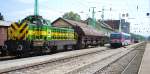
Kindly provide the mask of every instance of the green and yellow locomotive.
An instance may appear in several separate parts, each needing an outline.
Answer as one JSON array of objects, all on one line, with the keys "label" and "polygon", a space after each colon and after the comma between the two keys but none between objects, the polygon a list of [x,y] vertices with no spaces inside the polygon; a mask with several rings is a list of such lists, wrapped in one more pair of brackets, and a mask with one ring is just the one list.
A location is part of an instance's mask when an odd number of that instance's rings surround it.
[{"label": "green and yellow locomotive", "polygon": [[8,40],[6,41],[4,46],[5,50],[12,54],[20,55],[31,52],[32,51],[36,52],[35,51],[39,52],[40,51],[44,52],[48,52],[55,51],[56,50],[58,46],[66,49],[68,45],[72,46],[76,45],[76,38],[75,33],[73,29],[66,28],[62,28],[52,27],[50,21],[44,19],[40,16],[36,16],[32,15],[34,16],[29,16],[22,20],[23,21],[13,23],[8,29]]}]

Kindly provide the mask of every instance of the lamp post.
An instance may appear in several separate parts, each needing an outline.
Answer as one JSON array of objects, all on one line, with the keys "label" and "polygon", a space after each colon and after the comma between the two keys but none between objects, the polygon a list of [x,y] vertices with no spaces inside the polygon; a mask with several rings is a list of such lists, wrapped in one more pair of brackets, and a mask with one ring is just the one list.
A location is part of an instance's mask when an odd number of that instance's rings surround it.
[{"label": "lamp post", "polygon": [[119,27],[119,32],[121,32],[121,13],[119,13],[119,18],[120,22]]}]

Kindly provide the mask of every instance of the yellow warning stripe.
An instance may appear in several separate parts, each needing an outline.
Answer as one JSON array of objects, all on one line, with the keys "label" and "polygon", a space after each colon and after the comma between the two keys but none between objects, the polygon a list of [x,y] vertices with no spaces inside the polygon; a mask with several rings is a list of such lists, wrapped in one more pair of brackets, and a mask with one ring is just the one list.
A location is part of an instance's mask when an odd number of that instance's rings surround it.
[{"label": "yellow warning stripe", "polygon": [[19,28],[17,24],[15,23],[12,24],[13,27],[15,27],[13,28],[17,30]]},{"label": "yellow warning stripe", "polygon": [[[22,36],[27,36],[25,35],[28,30],[27,22],[23,22],[22,24],[20,23],[21,24],[17,23],[12,23],[8,31],[9,37],[12,39],[19,39],[19,41],[22,37],[23,39],[26,38]],[[22,30],[22,34],[21,32]]]},{"label": "yellow warning stripe", "polygon": [[25,22],[22,24],[21,25],[18,30],[19,31],[21,31],[27,23]]},{"label": "yellow warning stripe", "polygon": [[[11,26],[10,28],[10,32],[12,37],[16,37],[16,32]],[[11,32],[12,32],[12,33],[11,34]]]},{"label": "yellow warning stripe", "polygon": [[9,39],[14,39],[11,33],[11,31],[9,27],[8,30],[8,35]]},{"label": "yellow warning stripe", "polygon": [[26,34],[27,30],[28,32],[28,27],[26,27],[21,34],[18,35],[18,39],[20,40],[22,36],[23,37],[24,36],[24,38],[23,39],[27,36],[25,36],[23,35]]}]

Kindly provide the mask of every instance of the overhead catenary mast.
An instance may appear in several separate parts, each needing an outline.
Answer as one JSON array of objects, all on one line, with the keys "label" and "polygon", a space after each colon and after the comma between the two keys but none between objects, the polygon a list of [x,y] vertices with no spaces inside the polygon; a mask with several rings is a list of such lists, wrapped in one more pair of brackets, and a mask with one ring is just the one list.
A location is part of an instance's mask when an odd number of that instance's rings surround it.
[{"label": "overhead catenary mast", "polygon": [[104,22],[104,6],[102,9],[102,13],[101,17],[103,22]]},{"label": "overhead catenary mast", "polygon": [[34,13],[34,15],[38,16],[39,14],[39,9],[38,0],[35,0]]},{"label": "overhead catenary mast", "polygon": [[[91,23],[94,28],[95,28],[96,24],[95,13],[95,8],[97,7],[91,7],[92,9],[92,19]],[[89,10],[90,10],[90,9],[89,8]]]}]

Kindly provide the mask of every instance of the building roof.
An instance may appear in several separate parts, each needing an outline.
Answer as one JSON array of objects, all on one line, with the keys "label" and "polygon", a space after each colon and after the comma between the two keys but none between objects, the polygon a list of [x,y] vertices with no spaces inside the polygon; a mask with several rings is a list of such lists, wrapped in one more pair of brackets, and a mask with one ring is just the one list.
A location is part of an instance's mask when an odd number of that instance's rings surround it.
[{"label": "building roof", "polygon": [[10,26],[11,24],[11,22],[5,21],[1,21],[0,19],[0,26]]},{"label": "building roof", "polygon": [[63,20],[73,26],[79,26],[83,31],[85,35],[89,35],[100,36],[104,36],[104,33],[95,29],[92,27],[84,23],[79,22],[71,20],[60,18],[59,18],[53,22],[51,23],[53,24],[57,21],[61,19],[62,20]]},{"label": "building roof", "polygon": [[[96,26],[97,28],[100,27],[108,29],[113,31],[113,29],[111,28],[112,27],[107,24],[99,20],[100,21],[96,22]],[[82,21],[84,23],[88,23],[89,20],[92,20],[92,18],[90,18],[86,19],[88,20]]]},{"label": "building roof", "polygon": [[99,22],[97,23],[101,25],[99,26],[101,26],[108,29],[113,30],[111,27],[112,26],[110,26],[104,22]]},{"label": "building roof", "polygon": [[109,25],[112,29],[117,29],[118,30],[119,29],[120,21],[121,20],[105,20],[104,22]]}]

